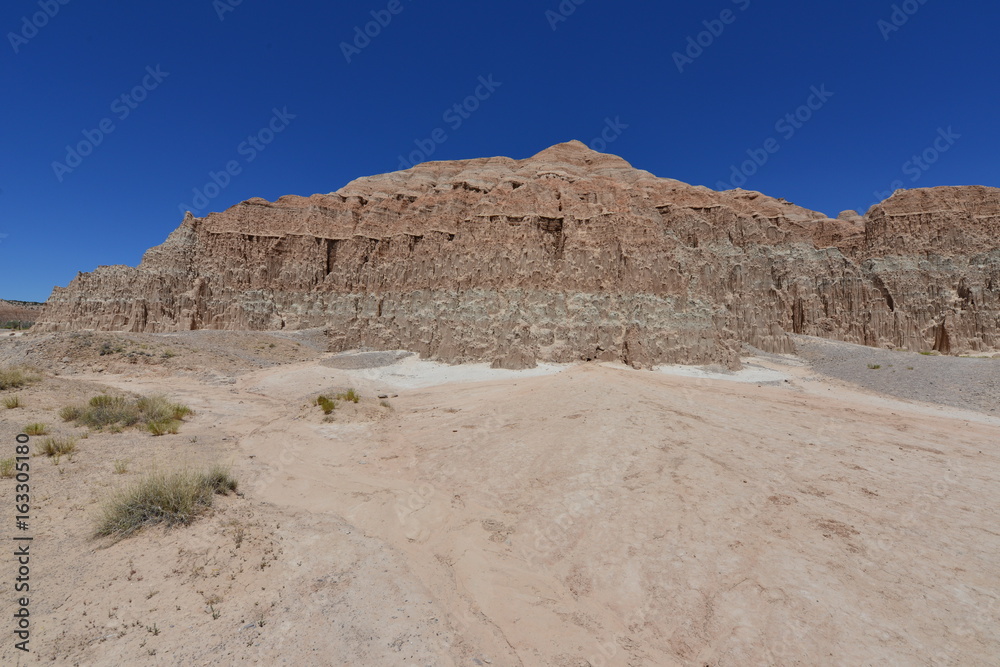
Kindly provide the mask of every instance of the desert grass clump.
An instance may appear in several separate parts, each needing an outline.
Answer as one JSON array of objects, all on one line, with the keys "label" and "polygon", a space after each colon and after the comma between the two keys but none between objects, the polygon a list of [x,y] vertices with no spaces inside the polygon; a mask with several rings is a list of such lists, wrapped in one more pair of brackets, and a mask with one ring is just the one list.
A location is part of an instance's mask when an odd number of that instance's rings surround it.
[{"label": "desert grass clump", "polygon": [[129,461],[125,459],[118,459],[114,461],[113,469],[115,474],[121,475],[127,473]]},{"label": "desert grass clump", "polygon": [[12,457],[0,460],[0,478],[13,478],[15,471],[15,459]]},{"label": "desert grass clump", "polygon": [[85,406],[75,408],[71,407],[66,410],[67,414],[76,413],[75,421],[81,424],[98,430],[112,425],[133,426],[139,422],[141,417],[140,412],[134,402],[123,396],[99,395],[91,398]]},{"label": "desert grass clump", "polygon": [[238,487],[238,482],[231,474],[227,468],[221,465],[215,465],[200,474],[201,482],[210,488],[217,494],[226,495],[230,492],[235,492]]},{"label": "desert grass clump", "polygon": [[77,406],[66,406],[59,411],[59,415],[65,422],[76,421],[83,415],[83,409]]},{"label": "desert grass clump", "polygon": [[180,420],[193,413],[189,407],[179,404],[172,403],[163,396],[157,394],[156,396],[142,397],[136,400],[136,407],[147,421],[165,422],[173,420]]},{"label": "desert grass clump", "polygon": [[57,463],[62,456],[70,456],[77,451],[77,440],[74,438],[55,438],[49,437],[42,441],[36,448],[36,455],[54,458]]},{"label": "desert grass clump", "polygon": [[23,432],[30,436],[36,436],[47,435],[47,425],[43,423],[33,423],[25,426]]},{"label": "desert grass clump", "polygon": [[66,421],[70,421],[98,430],[106,428],[113,432],[120,433],[125,428],[138,426],[145,428],[155,435],[177,432],[181,421],[192,413],[191,409],[184,405],[170,402],[166,397],[157,395],[132,399],[125,396],[97,395],[91,398],[85,406],[69,406],[62,409],[59,415]]},{"label": "desert grass clump", "polygon": [[95,535],[99,537],[111,536],[121,539],[132,535],[144,527],[162,523],[171,526],[189,524],[199,515],[211,507],[216,494],[225,495],[237,488],[237,482],[225,468],[217,466],[203,472],[183,471],[153,473],[117,492],[106,501],[97,520]]},{"label": "desert grass clump", "polygon": [[27,369],[22,367],[10,367],[8,368],[0,369],[0,390],[14,389],[18,389],[31,384],[37,383],[41,379],[38,375]]},{"label": "desert grass clump", "polygon": [[10,409],[14,409],[19,408],[23,406],[19,395],[14,395],[3,398],[3,402],[5,408]]},{"label": "desert grass clump", "polygon": [[337,395],[335,398],[339,400],[349,401],[357,404],[360,400],[360,395],[352,388],[347,390],[347,391]]},{"label": "desert grass clump", "polygon": [[868,364],[868,368],[872,370],[876,370],[881,369],[881,365],[877,364]]},{"label": "desert grass clump", "polygon": [[315,404],[323,410],[324,414],[328,415],[332,413],[336,407],[336,402],[324,395],[320,395],[315,401]]},{"label": "desert grass clump", "polygon": [[146,425],[147,430],[154,436],[160,436],[168,434],[176,434],[179,432],[180,420],[167,420],[165,421],[149,421]]}]

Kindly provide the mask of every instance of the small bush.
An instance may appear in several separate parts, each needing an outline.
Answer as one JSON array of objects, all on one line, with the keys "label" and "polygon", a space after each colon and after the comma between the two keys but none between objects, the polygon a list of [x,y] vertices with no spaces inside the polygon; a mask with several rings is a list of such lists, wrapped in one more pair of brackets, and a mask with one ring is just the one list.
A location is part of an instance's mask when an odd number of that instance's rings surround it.
[{"label": "small bush", "polygon": [[120,433],[124,428],[142,425],[156,435],[177,432],[180,422],[193,411],[185,405],[173,403],[159,395],[133,399],[123,396],[98,395],[91,398],[86,406],[71,406],[61,409],[60,416],[66,420],[98,430],[108,427],[111,432]]},{"label": "small bush", "polygon": [[169,473],[154,473],[119,491],[106,501],[97,520],[95,536],[112,536],[120,539],[130,536],[146,526],[163,523],[169,526],[189,524],[200,514],[212,506],[215,494],[225,494],[237,488],[237,483],[225,468],[217,466],[203,472],[184,471]]},{"label": "small bush", "polygon": [[868,364],[868,368],[873,370],[877,370],[881,368],[881,365],[877,364]]},{"label": "small bush", "polygon": [[392,409],[392,407],[388,400],[382,400],[379,405],[385,408]]},{"label": "small bush", "polygon": [[15,459],[12,457],[0,460],[0,478],[13,478],[15,471]]},{"label": "small bush", "polygon": [[315,404],[323,410],[324,414],[328,415],[332,413],[336,407],[336,402],[332,400],[326,396],[319,396],[316,400]]},{"label": "small bush", "polygon": [[78,408],[79,412],[75,421],[92,428],[99,429],[112,425],[133,426],[139,422],[141,415],[135,404],[123,396],[98,395],[91,398],[86,406]]},{"label": "small bush", "polygon": [[48,434],[47,425],[43,423],[34,423],[24,426],[24,433],[30,436],[39,436]]},{"label": "small bush", "polygon": [[36,449],[36,455],[42,456],[53,457],[57,460],[64,455],[72,455],[77,449],[75,438],[62,438],[58,439],[49,437],[40,443]]},{"label": "small bush", "polygon": [[19,395],[12,395],[4,398],[3,402],[4,406],[8,409],[14,409],[22,407],[22,403]]},{"label": "small bush", "polygon": [[119,459],[114,461],[114,473],[121,475],[127,473],[128,469],[128,465],[129,461],[124,459]]},{"label": "small bush", "polygon": [[360,401],[360,397],[353,388],[352,388],[334,397],[337,399],[357,403]]},{"label": "small bush", "polygon": [[82,408],[74,406],[68,406],[61,409],[59,413],[60,417],[65,421],[75,421],[79,419],[83,413]]},{"label": "small bush", "polygon": [[18,389],[30,384],[37,383],[40,379],[38,375],[22,367],[10,367],[12,368],[0,369],[0,390],[14,389]]}]

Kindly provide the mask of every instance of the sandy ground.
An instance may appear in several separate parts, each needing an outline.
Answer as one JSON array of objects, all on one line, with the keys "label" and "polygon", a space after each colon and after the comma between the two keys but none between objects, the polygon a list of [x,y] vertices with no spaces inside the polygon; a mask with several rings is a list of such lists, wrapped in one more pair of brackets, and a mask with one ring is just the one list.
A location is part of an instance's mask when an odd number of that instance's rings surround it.
[{"label": "sandy ground", "polygon": [[[1000,420],[985,409],[969,410],[860,386],[876,372],[863,365],[834,379],[800,357],[763,355],[746,360],[742,372],[664,367],[654,373],[594,364],[542,367],[529,372],[443,366],[405,356],[324,354],[314,338],[206,335],[96,337],[87,345],[63,335],[0,342],[0,365],[31,360],[46,373],[43,383],[20,391],[25,407],[0,411],[0,442],[6,450],[26,422],[47,421],[56,435],[83,431],[63,425],[54,412],[101,390],[166,394],[196,410],[178,435],[91,433],[71,462],[33,459],[32,655],[20,655],[8,634],[0,650],[0,664],[555,665],[561,667],[609,665],[996,665],[1000,649],[1000,451]],[[185,529],[151,529],[116,544],[90,538],[94,511],[111,490],[151,469],[198,465],[226,461],[241,482],[241,495],[222,498],[211,513]],[[329,420],[310,401],[351,387],[363,395],[360,404],[341,401]],[[14,480],[0,480],[5,540],[12,536]],[[1000,362],[984,358],[968,389],[987,391]],[[937,359],[888,352],[921,372]],[[15,609],[9,585],[0,612],[8,620]],[[15,565],[8,555],[1,566],[10,580]],[[113,462],[125,460],[129,472],[115,475]]]}]

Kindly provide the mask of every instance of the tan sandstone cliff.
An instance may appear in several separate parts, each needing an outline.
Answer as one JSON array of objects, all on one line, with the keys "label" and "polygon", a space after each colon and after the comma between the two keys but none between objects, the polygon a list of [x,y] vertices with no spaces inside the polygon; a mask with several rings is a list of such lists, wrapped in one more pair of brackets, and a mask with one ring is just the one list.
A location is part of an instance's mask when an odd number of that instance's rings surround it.
[{"label": "tan sandstone cliff", "polygon": [[531,366],[535,361],[619,360],[639,367],[672,362],[737,364],[741,341],[769,351],[791,351],[790,333],[803,333],[870,345],[956,353],[1000,348],[1000,188],[950,187],[898,192],[863,216],[847,211],[836,220],[760,193],[738,190],[719,192],[656,176],[570,141],[526,159],[495,158],[423,164],[405,171],[359,179],[329,195],[286,196],[273,203],[256,198],[200,219],[189,215],[164,244],[148,251],[139,267],[102,267],[54,291],[37,326],[38,330],[93,329],[158,332],[194,329],[270,329],[327,326],[332,350],[355,348],[408,349],[449,362],[486,360],[505,367]]}]

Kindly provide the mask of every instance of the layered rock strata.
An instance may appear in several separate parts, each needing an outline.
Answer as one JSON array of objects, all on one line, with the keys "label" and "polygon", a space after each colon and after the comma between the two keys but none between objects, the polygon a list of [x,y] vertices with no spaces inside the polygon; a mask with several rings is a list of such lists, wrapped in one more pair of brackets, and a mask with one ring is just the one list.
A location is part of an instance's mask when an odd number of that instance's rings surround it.
[{"label": "layered rock strata", "polygon": [[792,332],[876,346],[958,353],[1000,348],[1000,188],[952,187],[898,192],[863,216],[849,210],[835,220],[782,200],[743,190],[717,192],[637,170],[623,160],[570,141],[526,159],[495,158],[423,164],[405,171],[359,179],[330,195],[285,196],[273,203],[256,198],[203,218],[187,217],[162,245],[148,251],[139,267],[101,267],[54,291],[37,326],[41,330],[88,329],[159,332],[198,329],[292,329],[326,326],[332,351],[356,348],[407,349],[448,362],[483,361],[516,369],[539,361],[614,360],[640,367],[665,363],[717,363],[735,367],[742,342],[773,352],[792,351]]}]

